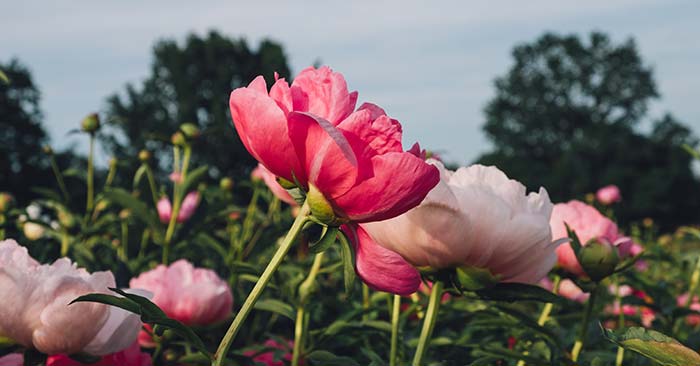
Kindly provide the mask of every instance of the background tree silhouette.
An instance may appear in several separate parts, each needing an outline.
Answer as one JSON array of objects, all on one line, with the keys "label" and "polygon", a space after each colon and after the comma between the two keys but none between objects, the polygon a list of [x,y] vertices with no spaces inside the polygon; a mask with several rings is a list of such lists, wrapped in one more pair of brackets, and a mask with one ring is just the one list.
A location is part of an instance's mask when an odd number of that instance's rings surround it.
[{"label": "background tree silhouette", "polygon": [[256,76],[262,74],[270,84],[274,79],[274,71],[287,78],[290,72],[282,46],[269,40],[263,40],[256,50],[252,50],[244,39],[231,39],[212,31],[203,38],[191,33],[181,47],[175,40],[164,40],[156,43],[153,49],[154,59],[150,74],[139,87],[129,84],[123,92],[112,95],[107,102],[106,118],[108,125],[102,134],[106,149],[121,159],[130,159],[136,167],[136,157],[140,149],[149,148],[160,161],[161,174],[170,170],[170,136],[183,123],[189,122],[197,124],[203,133],[193,158],[195,164],[209,164],[212,178],[227,176],[238,176],[248,171],[255,163],[241,143],[232,125],[228,108],[228,98],[232,89],[246,85]]},{"label": "background tree silhouette", "polygon": [[497,165],[532,189],[545,185],[555,202],[581,196],[607,184],[617,184],[622,190],[625,202],[615,211],[623,222],[652,216],[664,226],[688,223],[698,218],[697,208],[700,203],[699,183],[691,169],[692,158],[681,148],[683,144],[697,144],[690,130],[668,114],[652,124],[651,132],[644,134],[635,127],[647,117],[648,102],[658,95],[651,68],[643,63],[633,40],[614,45],[605,34],[593,32],[586,43],[574,35],[563,36],[547,33],[532,43],[516,46],[513,51],[514,63],[508,73],[495,81],[496,95],[485,107],[486,121],[483,129],[496,148],[478,159],[481,163]]}]

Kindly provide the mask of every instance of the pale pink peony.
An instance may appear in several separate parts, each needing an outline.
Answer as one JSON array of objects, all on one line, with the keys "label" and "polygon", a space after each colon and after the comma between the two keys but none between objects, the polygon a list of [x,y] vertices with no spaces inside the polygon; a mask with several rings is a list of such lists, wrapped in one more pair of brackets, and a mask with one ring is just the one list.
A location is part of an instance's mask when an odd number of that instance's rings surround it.
[{"label": "pale pink peony", "polygon": [[47,358],[46,366],[152,366],[152,360],[150,354],[142,352],[137,342],[133,342],[129,347],[119,352],[103,356],[102,359],[95,363],[85,364],[76,361],[65,355],[53,355]]},{"label": "pale pink peony", "polygon": [[292,198],[290,194],[277,182],[275,175],[266,168],[262,164],[258,164],[258,166],[251,172],[251,177],[255,179],[259,179],[263,181],[274,195],[282,201],[287,203],[293,206],[297,205],[296,201]]},{"label": "pale pink peony", "polygon": [[260,75],[246,87],[234,90],[230,96],[230,108],[233,121],[241,140],[251,155],[275,175],[291,182],[297,182],[306,192],[313,186],[331,206],[335,215],[345,221],[366,222],[387,219],[405,212],[418,204],[438,181],[438,171],[415,155],[402,149],[402,129],[399,122],[387,116],[384,110],[373,104],[364,104],[356,111],[357,92],[349,93],[344,77],[327,67],[316,69],[311,67],[302,71],[290,86],[284,79],[278,79],[268,92],[264,78]]},{"label": "pale pink peony", "polygon": [[601,188],[596,192],[596,199],[604,205],[610,205],[617,202],[621,201],[622,197],[619,188],[615,185],[608,185]]},{"label": "pale pink peony", "polygon": [[[612,315],[618,315],[622,312],[626,316],[631,316],[639,317],[642,325],[649,328],[655,318],[655,312],[650,308],[646,306],[640,306],[628,304],[622,304],[622,307],[620,301],[616,300],[611,304],[607,305],[604,309],[604,313]],[[646,293],[640,290],[637,290],[627,285],[620,285],[618,289],[615,285],[610,285],[608,288],[608,292],[612,295],[622,297],[633,296],[645,301],[647,301],[648,297]],[[612,327],[613,324],[618,327],[621,325],[615,323],[617,319],[615,319],[608,322],[608,326]]]},{"label": "pale pink peony", "polygon": [[[573,281],[569,279],[562,279],[559,284],[558,295],[576,302],[583,303],[587,301],[591,294],[585,292],[579,287]],[[540,281],[540,285],[544,288],[548,290],[553,291],[553,282],[546,277]]]},{"label": "pale pink peony", "polygon": [[134,341],[141,326],[138,316],[117,308],[95,303],[77,303],[69,306],[70,302],[80,296],[90,293],[108,293],[108,288],[116,286],[111,272],[98,272],[91,274],[81,268],[77,268],[68,258],[62,258],[49,265],[41,265],[30,256],[25,248],[19,245],[13,240],[0,241],[0,294],[0,334],[5,336],[26,347],[35,349],[47,354],[52,354],[85,352],[95,355],[102,355],[118,351],[125,348]]},{"label": "pale pink peony", "polygon": [[159,265],[154,269],[144,273],[130,281],[130,287],[144,289],[153,293],[152,301],[157,305],[170,317],[180,321],[187,325],[208,325],[225,319],[231,314],[233,301],[231,290],[227,283],[220,278],[213,270],[201,268],[196,268],[189,262],[183,259],[175,262],[169,266]]},{"label": "pale pink peony", "polygon": [[[190,219],[196,211],[201,197],[199,191],[192,191],[185,196],[181,204],[176,221],[179,223],[184,223]],[[158,201],[156,206],[160,221],[165,224],[169,223],[172,213],[172,207],[168,198],[164,196]]]},{"label": "pale pink peony", "polygon": [[[692,326],[696,326],[700,324],[700,315],[696,314],[686,316],[686,323]],[[700,300],[698,296],[694,296],[688,308],[695,311],[700,312]],[[688,293],[684,293],[677,298],[677,305],[680,307],[685,307],[688,299],[689,295]]]},{"label": "pale pink peony", "polygon": [[0,366],[23,366],[24,364],[24,359],[23,354],[17,353],[13,353],[0,357]]},{"label": "pale pink peony", "polygon": [[253,350],[245,351],[244,356],[252,357],[254,362],[267,366],[283,366],[287,364],[285,361],[292,361],[292,351],[294,344],[291,340],[286,346],[272,339],[268,339],[264,344],[264,347],[271,350],[259,353]]},{"label": "pale pink peony", "polygon": [[[597,240],[604,244],[617,245],[618,254],[622,257],[629,256],[631,248],[631,240],[622,236],[619,232],[616,224],[593,207],[577,200],[573,200],[566,203],[561,203],[554,205],[550,222],[553,239],[568,238],[565,223],[576,233],[582,245],[586,245],[591,240]],[[578,276],[584,276],[585,272],[579,263],[569,243],[565,243],[557,248],[558,262],[562,268]]]},{"label": "pale pink peony", "polygon": [[504,282],[520,282],[535,283],[548,273],[556,261],[555,249],[557,244],[552,242],[549,221],[552,206],[547,193],[542,187],[538,193],[526,194],[526,189],[521,183],[510,179],[497,168],[478,165],[458,169],[455,173],[446,169],[440,162],[430,161],[440,169],[441,180],[419,206],[396,218],[379,222],[361,224],[378,244],[398,253],[416,267],[431,267],[436,269],[467,266],[487,269]]}]

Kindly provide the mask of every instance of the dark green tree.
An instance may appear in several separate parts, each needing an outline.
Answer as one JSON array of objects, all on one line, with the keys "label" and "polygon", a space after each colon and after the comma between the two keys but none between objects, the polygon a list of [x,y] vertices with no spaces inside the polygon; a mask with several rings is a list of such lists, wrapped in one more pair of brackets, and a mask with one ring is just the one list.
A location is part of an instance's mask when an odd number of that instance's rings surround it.
[{"label": "dark green tree", "polygon": [[24,202],[33,195],[29,189],[34,185],[40,185],[47,180],[47,163],[42,153],[42,146],[48,142],[48,137],[41,124],[43,117],[39,107],[40,93],[34,82],[28,69],[15,59],[7,63],[0,63],[0,68],[6,76],[6,80],[0,80],[0,136],[0,190],[11,192],[20,202]]},{"label": "dark green tree", "polygon": [[156,43],[153,50],[154,58],[150,74],[140,86],[127,85],[124,91],[109,97],[106,110],[108,127],[102,135],[107,149],[120,159],[131,159],[135,162],[138,152],[145,148],[154,151],[155,158],[159,160],[162,174],[169,170],[171,148],[169,144],[170,136],[183,123],[196,123],[203,133],[195,148],[194,164],[209,164],[213,178],[236,175],[248,171],[254,162],[241,143],[231,122],[228,104],[229,94],[235,88],[246,85],[256,76],[262,74],[270,84],[274,79],[274,72],[278,72],[281,77],[289,77],[289,68],[281,45],[268,40],[262,41],[256,50],[251,49],[245,39],[230,39],[212,30],[205,38],[190,34],[182,46],[173,40],[164,40]]},{"label": "dark green tree", "polygon": [[574,35],[562,36],[547,33],[534,42],[517,46],[513,52],[514,64],[505,76],[497,78],[495,82],[496,95],[485,107],[486,120],[484,130],[496,149],[478,159],[482,163],[497,165],[532,189],[545,186],[555,202],[578,198],[606,184],[616,184],[621,188],[625,201],[617,211],[619,217],[626,222],[652,216],[666,227],[691,222],[698,217],[695,207],[700,203],[700,186],[691,169],[691,157],[681,149],[683,144],[695,145],[696,141],[689,129],[669,115],[653,123],[652,131],[645,135],[635,127],[647,118],[648,103],[658,95],[651,68],[643,63],[633,40],[614,45],[605,34],[593,32],[587,42]]}]

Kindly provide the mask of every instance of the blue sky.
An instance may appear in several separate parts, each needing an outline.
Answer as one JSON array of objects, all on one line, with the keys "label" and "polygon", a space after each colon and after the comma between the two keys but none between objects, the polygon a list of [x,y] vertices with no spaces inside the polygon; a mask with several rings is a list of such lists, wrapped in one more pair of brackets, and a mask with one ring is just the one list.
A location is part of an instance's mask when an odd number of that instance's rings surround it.
[{"label": "blue sky", "polygon": [[85,149],[84,137],[65,135],[89,112],[102,110],[106,96],[123,89],[126,82],[139,82],[148,74],[151,61],[151,47],[158,38],[182,39],[190,32],[204,33],[211,28],[230,36],[247,38],[254,45],[265,36],[283,43],[294,72],[298,71],[318,60],[345,74],[351,89],[360,91],[360,101],[372,101],[382,106],[403,124],[405,146],[417,140],[426,147],[441,152],[450,161],[466,164],[491,147],[480,130],[484,120],[482,109],[493,94],[492,79],[507,72],[511,62],[510,51],[515,44],[531,41],[546,31],[586,34],[592,30],[608,32],[616,43],[633,36],[644,60],[653,67],[662,98],[651,105],[652,118],[668,111],[700,132],[700,77],[696,69],[700,62],[700,21],[700,1],[597,1],[577,2],[547,1],[500,1],[478,2],[456,1],[383,1],[379,2],[295,1],[264,2],[206,1],[64,1],[23,0],[4,4],[0,22],[0,61],[18,57],[29,66],[42,92],[46,126],[56,146],[77,145],[81,152]]}]

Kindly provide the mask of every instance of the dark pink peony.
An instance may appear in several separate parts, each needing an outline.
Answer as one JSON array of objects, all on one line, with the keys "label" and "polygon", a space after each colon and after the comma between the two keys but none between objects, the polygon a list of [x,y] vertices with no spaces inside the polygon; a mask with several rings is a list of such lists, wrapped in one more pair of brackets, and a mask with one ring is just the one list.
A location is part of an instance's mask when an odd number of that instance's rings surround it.
[{"label": "dark pink peony", "polygon": [[230,108],[234,124],[243,143],[251,154],[273,174],[288,181],[298,183],[306,192],[313,188],[332,208],[336,217],[343,221],[366,222],[387,219],[400,214],[419,204],[428,192],[439,180],[438,171],[413,154],[402,150],[402,130],[399,122],[388,117],[377,105],[365,104],[355,111],[357,92],[349,92],[343,76],[327,67],[316,69],[311,67],[302,71],[290,86],[284,79],[278,79],[268,92],[264,78],[260,75],[246,87],[234,90],[230,97]]},{"label": "dark pink peony", "polygon": [[291,352],[295,343],[290,340],[286,346],[272,339],[268,339],[264,344],[264,347],[270,350],[261,353],[251,350],[243,352],[245,356],[253,357],[254,362],[268,366],[283,366],[287,364],[285,361],[292,361],[292,356]]},{"label": "dark pink peony", "polygon": [[609,185],[599,189],[596,193],[596,199],[604,205],[610,205],[617,202],[621,201],[622,197],[619,188],[615,185]]},{"label": "dark pink peony", "polygon": [[129,366],[152,366],[152,360],[150,354],[142,352],[137,342],[134,342],[131,346],[119,352],[103,356],[97,363],[84,364],[72,359],[66,355],[54,355],[47,358],[46,366]]}]

